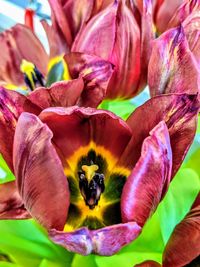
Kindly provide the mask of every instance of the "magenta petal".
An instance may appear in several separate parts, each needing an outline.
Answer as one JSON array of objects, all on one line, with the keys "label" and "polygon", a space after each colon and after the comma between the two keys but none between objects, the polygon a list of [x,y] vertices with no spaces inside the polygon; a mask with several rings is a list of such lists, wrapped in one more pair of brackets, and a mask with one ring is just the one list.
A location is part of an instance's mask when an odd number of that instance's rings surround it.
[{"label": "magenta petal", "polygon": [[24,219],[29,218],[31,217],[24,207],[23,204],[21,197],[19,195],[15,182],[9,182],[0,185],[0,219]]},{"label": "magenta petal", "polygon": [[109,82],[114,70],[114,66],[109,62],[102,59],[96,56],[89,55],[80,53],[68,53],[65,57],[72,78],[82,77],[85,84],[85,88],[80,99],[79,104],[80,106],[91,107],[97,107],[104,98],[106,94]]},{"label": "magenta petal", "polygon": [[110,226],[97,230],[92,231],[86,228],[82,228],[75,231],[67,233],[54,230],[51,230],[49,233],[52,240],[56,243],[75,253],[79,253],[83,255],[87,255],[93,252],[93,253],[101,255],[109,256],[114,254],[119,251],[122,247],[126,245],[135,239],[139,235],[141,231],[141,227],[134,222],[131,222],[126,224],[121,224]]},{"label": "magenta petal", "polygon": [[54,228],[62,230],[66,221],[69,203],[69,192],[67,179],[64,174],[62,165],[54,147],[51,142],[52,137],[52,133],[49,128],[38,119],[35,115],[28,113],[23,113],[20,117],[18,121],[15,134],[13,160],[14,158],[14,168],[17,181],[17,185],[21,196],[25,206],[32,216],[38,220],[43,225],[48,228]]},{"label": "magenta petal", "polygon": [[108,111],[101,110],[97,110],[92,108],[80,108],[76,106],[75,107],[65,108],[49,108],[41,112],[40,117],[43,122],[47,124],[54,134],[53,141],[67,159],[71,155],[78,149],[82,146],[86,146],[92,141],[97,145],[103,146],[110,151],[118,158],[124,150],[131,137],[131,132],[129,128],[124,121],[112,113]]},{"label": "magenta petal", "polygon": [[54,83],[51,87],[47,88],[42,87],[35,90],[29,94],[28,99],[32,102],[37,105],[42,109],[49,108],[47,107],[59,106],[66,107],[76,105],[76,104],[80,98],[82,92],[84,87],[84,84],[82,78],[72,80],[68,81],[63,81]]},{"label": "magenta petal", "polygon": [[138,237],[137,236],[141,233],[141,228],[137,223],[133,222],[129,222],[129,223],[114,225],[103,228],[95,231],[90,231],[92,232],[92,236],[93,252],[97,254],[106,256],[110,256],[116,253],[124,246],[128,244]]},{"label": "magenta petal", "polygon": [[193,94],[200,92],[199,81],[200,78],[199,69],[194,56],[190,50],[184,30],[181,25],[180,27],[170,30],[163,34],[157,39],[154,41],[153,46],[152,52],[149,64],[148,80],[151,94],[153,96],[162,94],[177,93],[186,93]]},{"label": "magenta petal", "polygon": [[32,112],[38,114],[40,110],[38,107],[34,106],[30,101],[26,99],[26,97],[14,91],[9,90],[5,89],[2,87],[0,87],[0,151],[11,170],[13,171],[13,162],[12,158],[13,148],[13,141],[16,125],[18,118],[23,111],[27,111]]},{"label": "magenta petal", "polygon": [[86,227],[79,229],[76,231],[67,233],[67,232],[56,231],[55,229],[49,231],[49,235],[53,242],[62,246],[68,250],[72,252],[77,253],[84,255],[87,255],[91,253],[92,251],[92,242],[90,234],[90,232]]},{"label": "magenta petal", "polygon": [[160,121],[164,120],[167,126],[169,131],[173,157],[172,173],[172,177],[174,176],[183,161],[186,154],[194,138],[197,124],[197,117],[200,104],[199,103],[196,95],[178,94],[164,95],[155,97],[146,102],[145,104],[137,108],[130,116],[127,121],[128,124],[132,130],[133,134],[132,138],[127,147],[121,158],[120,162],[121,164],[131,168],[137,163],[141,154],[141,149],[143,141],[149,134],[149,133]]},{"label": "magenta petal", "polygon": [[162,121],[150,132],[150,136],[145,139],[142,146],[141,156],[132,172],[128,178],[125,184],[122,192],[121,201],[121,207],[122,221],[125,222],[133,221],[137,222],[142,227],[146,221],[152,213],[156,208],[162,198],[163,190],[167,188],[171,177],[172,157],[169,135],[167,127],[165,123]]},{"label": "magenta petal", "polygon": [[191,210],[186,216],[175,228],[167,244],[163,254],[163,267],[189,266],[194,266],[189,264],[193,259],[197,258],[200,254],[200,194],[199,194],[196,201],[195,205],[193,206]]}]

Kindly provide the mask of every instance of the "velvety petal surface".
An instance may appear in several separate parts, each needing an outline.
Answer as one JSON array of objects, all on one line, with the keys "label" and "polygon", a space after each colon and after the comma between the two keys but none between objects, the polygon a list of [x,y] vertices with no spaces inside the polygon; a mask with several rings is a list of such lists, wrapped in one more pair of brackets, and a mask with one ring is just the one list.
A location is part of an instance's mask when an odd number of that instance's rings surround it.
[{"label": "velvety petal surface", "polygon": [[172,149],[173,158],[172,173],[172,177],[174,176],[181,164],[192,142],[195,135],[196,128],[197,122],[197,118],[199,107],[199,103],[196,95],[178,94],[158,96],[151,99],[141,106],[136,109],[130,116],[127,121],[128,124],[131,128],[133,133],[132,138],[127,147],[121,158],[120,162],[123,166],[132,167],[136,164],[140,157],[142,144],[144,139],[148,136],[150,131],[162,120],[164,120],[168,128],[170,136],[170,141]]},{"label": "velvety petal surface", "polygon": [[186,216],[175,228],[168,242],[164,251],[163,258],[163,267],[168,267],[185,266],[200,255],[200,194],[199,194],[196,201],[195,205],[193,206],[191,210]]},{"label": "velvety petal surface", "polygon": [[200,65],[200,43],[199,39],[200,33],[200,10],[199,12],[195,11],[197,12],[192,12],[190,16],[189,15],[182,24],[186,35],[189,46],[189,47],[195,58],[197,61],[199,67]]},{"label": "velvety petal surface", "polygon": [[49,108],[43,111],[40,115],[41,120],[46,123],[53,133],[53,141],[56,145],[62,152],[66,158],[73,154],[80,147],[88,145],[92,140],[96,145],[103,146],[114,154],[118,158],[124,150],[131,137],[131,133],[130,129],[123,120],[118,117],[112,113],[108,111],[101,110],[97,110],[92,108],[80,108],[76,106],[75,107],[63,108]]},{"label": "velvety petal surface", "polygon": [[82,78],[72,80],[68,81],[63,81],[54,83],[51,87],[47,88],[44,87],[38,88],[32,92],[28,95],[28,99],[32,102],[37,105],[42,109],[49,108],[47,107],[59,106],[66,107],[76,105],[76,104],[80,98],[84,87],[84,84]]},{"label": "velvety petal surface", "polygon": [[125,222],[134,221],[142,227],[146,221],[152,213],[156,208],[160,201],[162,197],[163,191],[167,188],[170,181],[171,176],[172,160],[172,154],[171,150],[169,134],[168,129],[164,121],[162,121],[150,132],[150,136],[145,139],[142,146],[141,156],[139,160],[127,180],[123,188],[121,199],[121,209],[122,221]]},{"label": "velvety petal surface", "polygon": [[173,16],[177,9],[182,4],[183,0],[176,0],[172,1],[170,0],[167,0],[163,1],[158,1],[157,0],[158,4],[155,11],[156,11],[155,18],[155,22],[158,32],[163,32],[169,27],[167,27],[169,22]]},{"label": "velvety petal surface", "polygon": [[185,19],[193,12],[198,11],[199,13],[200,9],[200,1],[198,0],[183,0],[181,4],[176,10],[168,24],[167,29],[172,28],[177,26],[184,22]]},{"label": "velvety petal surface", "polygon": [[157,39],[153,43],[152,53],[149,64],[148,79],[151,95],[153,96],[161,94],[176,93],[191,93],[189,94],[200,92],[199,84],[200,74],[199,68],[197,64],[194,56],[190,50],[184,30],[182,26],[172,29],[163,34]]},{"label": "velvety petal surface", "polygon": [[67,233],[61,232],[54,230],[50,231],[50,238],[56,243],[75,253],[79,253],[83,255],[87,255],[93,253],[101,255],[108,256],[112,255],[119,251],[122,247],[134,240],[141,232],[141,228],[134,222],[129,222],[131,223],[121,224],[105,227],[101,229],[97,230],[88,230],[88,228],[82,228],[76,231]]},{"label": "velvety petal surface", "polygon": [[48,56],[39,40],[33,32],[27,27],[20,24],[18,24],[13,27],[5,32],[1,33],[0,38],[0,43],[1,47],[0,52],[0,80],[6,81],[6,82],[11,84],[20,85],[24,83],[23,75],[20,71],[20,65],[23,59],[31,62],[35,64],[42,74],[43,73],[45,75],[47,71]]},{"label": "velvety petal surface", "polygon": [[29,101],[26,97],[14,91],[9,90],[5,89],[2,87],[0,87],[0,152],[3,156],[7,163],[10,169],[13,171],[13,162],[12,158],[13,148],[13,142],[16,125],[18,118],[23,111],[28,111],[37,114],[40,112],[40,109]]},{"label": "velvety petal surface", "polygon": [[113,73],[114,69],[113,64],[98,57],[90,55],[79,53],[70,53],[65,56],[66,63],[69,67],[70,75],[74,78],[82,77],[84,81],[85,87],[79,102],[78,105],[88,107],[97,107],[106,95],[108,85]]},{"label": "velvety petal surface", "polygon": [[30,218],[30,216],[29,214],[24,207],[21,197],[19,195],[15,182],[7,182],[9,183],[0,184],[0,219],[23,219]]},{"label": "velvety petal surface", "polygon": [[137,87],[140,74],[140,34],[139,27],[131,11],[126,4],[125,1],[112,1],[114,2],[100,12],[89,21],[77,37],[72,47],[72,52],[79,52],[96,55],[111,62],[115,66],[115,70],[108,87],[107,98],[124,97],[129,97],[137,93],[138,87]]},{"label": "velvety petal surface", "polygon": [[63,230],[67,215],[69,203],[69,194],[68,183],[63,171],[63,167],[54,147],[51,142],[52,136],[53,135],[50,129],[38,119],[35,115],[28,113],[23,113],[20,117],[16,129],[14,143],[14,151],[13,155],[14,163],[14,167],[19,193],[23,201],[25,206],[32,216],[34,218],[38,220],[41,224],[47,228],[55,228],[59,230]]}]

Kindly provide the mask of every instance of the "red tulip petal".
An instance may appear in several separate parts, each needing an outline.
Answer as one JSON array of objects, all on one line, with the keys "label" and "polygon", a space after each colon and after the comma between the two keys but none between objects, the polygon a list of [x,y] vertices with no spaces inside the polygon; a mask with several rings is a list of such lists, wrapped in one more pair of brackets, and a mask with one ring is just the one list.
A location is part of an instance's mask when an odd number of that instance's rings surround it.
[{"label": "red tulip petal", "polygon": [[183,161],[186,154],[192,142],[195,135],[199,105],[197,98],[197,96],[193,95],[181,94],[179,95],[174,94],[170,95],[166,95],[154,97],[138,108],[131,114],[127,121],[128,125],[131,127],[133,134],[132,138],[127,147],[121,158],[120,163],[124,166],[131,168],[137,163],[141,154],[141,149],[143,141],[149,134],[149,133],[161,120],[165,121],[169,131],[173,157],[172,173],[172,177],[174,176]]},{"label": "red tulip petal", "polygon": [[190,49],[194,56],[197,61],[197,62],[200,67],[200,44],[199,40],[200,32],[200,12],[192,12],[191,15],[182,23],[189,46]]},{"label": "red tulip petal", "polygon": [[115,67],[114,73],[109,84],[107,94],[107,98],[125,97],[129,97],[138,93],[138,82],[140,75],[140,34],[139,27],[131,11],[127,6],[124,1],[112,1],[114,2],[91,19],[76,38],[72,48],[72,52],[79,52],[96,55],[102,58],[102,59],[110,61]]},{"label": "red tulip petal", "polygon": [[68,47],[70,47],[72,43],[72,35],[70,27],[67,19],[65,15],[65,13],[62,6],[62,1],[60,0],[49,0],[49,3],[51,7],[52,14],[54,17],[54,23],[58,23],[57,24],[62,32],[63,36],[65,37],[65,41],[67,42]]},{"label": "red tulip petal", "polygon": [[200,255],[200,199],[200,193],[196,204],[186,216],[175,228],[167,244],[163,254],[163,267],[168,267],[185,266]]},{"label": "red tulip petal", "polygon": [[162,198],[163,190],[167,188],[170,181],[171,174],[172,160],[172,155],[169,136],[168,130],[165,122],[161,121],[150,133],[150,136],[145,139],[142,146],[141,156],[140,158],[124,186],[122,193],[121,200],[121,207],[122,221],[125,222],[133,221],[137,222],[142,227],[146,221],[152,213],[156,208]]},{"label": "red tulip petal", "polygon": [[66,107],[76,105],[76,104],[80,98],[82,92],[84,87],[84,84],[82,78],[78,78],[80,79],[76,79],[68,81],[63,81],[54,83],[51,87],[47,88],[42,87],[35,90],[29,94],[28,99],[32,102],[37,105],[42,109],[43,109],[54,106],[59,106]]},{"label": "red tulip petal", "polygon": [[148,83],[149,81],[150,91],[152,96],[163,94],[174,93],[188,93],[192,94],[195,93],[200,92],[199,84],[200,74],[198,66],[194,57],[188,45],[184,31],[182,27],[180,27],[168,31],[162,35],[154,41],[153,46],[152,52],[149,64]]},{"label": "red tulip petal", "polygon": [[88,21],[91,15],[93,8],[94,5],[96,1],[92,0],[65,0],[62,5],[64,13],[69,24],[69,25],[72,35],[73,40],[81,29],[84,23]]},{"label": "red tulip petal", "polygon": [[85,228],[78,229],[77,231],[67,233],[61,232],[54,230],[50,231],[50,238],[56,243],[75,253],[79,253],[83,255],[87,255],[93,252],[93,253],[101,255],[109,256],[114,254],[120,250],[124,246],[132,241],[138,236],[142,229],[134,222],[130,222],[132,223],[114,225],[110,226],[97,230],[92,231]]},{"label": "red tulip petal", "polygon": [[26,97],[14,91],[9,90],[5,89],[2,87],[0,87],[0,153],[2,154],[10,169],[13,171],[13,162],[12,157],[14,133],[15,131],[16,125],[18,118],[23,111],[27,111],[32,112],[36,114],[38,114],[40,111],[39,107],[34,106],[30,101],[26,99]]},{"label": "red tulip petal", "polygon": [[66,43],[65,39],[56,27],[54,21],[52,21],[52,25],[51,26],[44,20],[42,20],[41,23],[45,31],[48,41],[50,53],[50,58],[53,58],[59,55],[67,53],[69,49]]},{"label": "red tulip petal", "polygon": [[139,88],[143,89],[147,82],[147,71],[150,57],[152,48],[152,41],[155,37],[154,35],[153,24],[152,5],[152,1],[150,0],[144,0],[143,3],[143,9],[141,19],[141,63],[142,61],[141,68],[140,83]]},{"label": "red tulip petal", "polygon": [[184,0],[178,8],[177,8],[175,13],[171,13],[173,14],[173,16],[169,22],[167,26],[168,29],[171,28],[178,26],[194,11],[199,11],[200,9],[200,1],[198,0]]},{"label": "red tulip petal", "polygon": [[69,203],[69,192],[67,179],[64,174],[62,165],[54,147],[51,142],[52,137],[52,133],[49,128],[38,119],[35,115],[28,113],[23,113],[20,117],[16,129],[14,143],[14,152],[13,154],[15,175],[17,179],[17,185],[21,196],[25,206],[32,216],[38,220],[43,225],[48,228],[54,228],[62,230],[66,221]]},{"label": "red tulip petal", "polygon": [[20,71],[20,65],[23,58],[35,64],[40,71],[45,75],[47,71],[48,56],[43,47],[41,43],[34,33],[27,27],[20,24],[18,24],[13,27],[5,32],[1,33],[0,38],[1,49],[0,52],[0,80],[6,81],[6,82],[18,85],[22,85],[24,82],[23,74]]},{"label": "red tulip petal", "polygon": [[161,265],[160,264],[156,262],[151,260],[146,260],[148,261],[145,261],[139,264],[134,265],[134,267],[161,267]]},{"label": "red tulip petal", "polygon": [[40,115],[41,120],[49,126],[53,133],[53,141],[67,159],[71,155],[78,149],[82,146],[87,146],[92,140],[98,145],[103,146],[114,154],[118,158],[121,154],[125,148],[131,137],[131,132],[129,128],[124,121],[112,113],[108,111],[98,110],[91,108],[68,107],[70,108],[50,108],[43,111]]},{"label": "red tulip petal", "polygon": [[111,63],[100,58],[95,56],[78,53],[70,53],[65,56],[65,59],[69,68],[70,73],[73,78],[82,77],[85,84],[85,88],[79,103],[80,106],[91,107],[97,107],[104,98],[106,94],[107,88],[111,77],[113,73],[113,69],[114,67]]},{"label": "red tulip petal", "polygon": [[168,24],[171,19],[179,6],[182,4],[183,0],[175,0],[173,1],[169,0],[164,0],[159,8],[159,9],[156,15],[155,23],[159,32],[164,32],[167,28],[168,30]]},{"label": "red tulip petal", "polygon": [[0,185],[0,219],[24,219],[29,218],[31,217],[24,207],[23,204],[23,203],[19,195],[15,182],[9,182]]}]

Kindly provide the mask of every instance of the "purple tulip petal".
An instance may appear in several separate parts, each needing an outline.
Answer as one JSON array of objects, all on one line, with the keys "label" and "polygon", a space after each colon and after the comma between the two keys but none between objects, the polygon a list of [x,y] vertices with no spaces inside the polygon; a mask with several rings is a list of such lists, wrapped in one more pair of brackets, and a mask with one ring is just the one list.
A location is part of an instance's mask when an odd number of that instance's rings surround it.
[{"label": "purple tulip petal", "polygon": [[110,62],[103,60],[100,58],[95,56],[78,53],[70,53],[65,56],[65,59],[69,68],[70,73],[72,78],[76,78],[81,77],[83,78],[85,84],[85,88],[79,103],[80,106],[91,107],[97,107],[104,98],[106,94],[107,89],[109,82],[114,70],[114,66]]},{"label": "purple tulip petal", "polygon": [[32,102],[37,105],[42,109],[43,109],[54,106],[59,106],[66,107],[76,105],[76,104],[80,98],[82,92],[84,87],[84,84],[82,78],[72,80],[68,81],[63,81],[54,83],[51,87],[47,88],[42,87],[35,90],[29,94],[28,99]]},{"label": "purple tulip petal", "polygon": [[76,106],[75,107],[63,108],[49,108],[41,112],[40,117],[43,122],[47,124],[54,134],[53,141],[67,159],[71,155],[78,149],[83,146],[87,145],[92,141],[97,145],[103,146],[107,149],[112,152],[114,156],[119,157],[125,148],[131,137],[131,132],[129,128],[124,121],[112,113],[108,111],[101,110],[97,110],[92,108],[80,108]]},{"label": "purple tulip petal", "polygon": [[152,52],[149,64],[148,83],[149,81],[150,91],[152,96],[163,94],[174,93],[187,93],[191,94],[195,93],[200,92],[199,84],[200,74],[199,69],[194,56],[190,50],[184,31],[181,25],[180,27],[170,30],[165,33],[158,38],[154,41],[153,46]]},{"label": "purple tulip petal", "polygon": [[125,97],[129,97],[138,93],[138,82],[140,75],[140,34],[139,27],[131,11],[125,3],[125,1],[112,1],[114,2],[91,19],[89,21],[76,38],[73,44],[72,49],[73,52],[81,52],[98,56],[105,60],[110,61],[115,67],[115,69],[108,88],[107,94],[107,98]]},{"label": "purple tulip petal", "polygon": [[150,216],[157,206],[162,198],[163,190],[167,188],[170,181],[171,174],[172,160],[172,155],[168,130],[165,122],[161,121],[150,133],[150,136],[145,139],[142,146],[141,156],[135,167],[125,183],[122,193],[121,200],[121,207],[122,221],[125,222],[133,221],[137,222],[142,227],[146,221]]},{"label": "purple tulip petal", "polygon": [[23,111],[28,111],[37,114],[40,112],[40,109],[33,104],[24,96],[14,91],[9,90],[5,89],[2,87],[0,87],[0,153],[2,154],[10,169],[13,171],[13,162],[12,158],[13,148],[13,142],[16,125],[18,118]]},{"label": "purple tulip petal", "polygon": [[83,255],[87,255],[93,252],[93,253],[101,255],[109,256],[114,254],[119,251],[122,247],[126,245],[132,241],[140,234],[141,230],[140,226],[138,226],[135,222],[131,222],[126,224],[121,224],[109,226],[98,230],[89,230],[86,228],[82,228],[75,231],[67,233],[54,230],[50,230],[50,238],[56,243],[75,253],[79,253]]},{"label": "purple tulip petal", "polygon": [[48,56],[39,40],[33,32],[27,27],[20,24],[18,24],[13,27],[5,32],[1,33],[0,38],[1,49],[0,52],[0,79],[9,83],[17,85],[22,85],[24,82],[23,74],[20,71],[20,65],[23,58],[35,64],[42,74],[45,75],[47,71]]},{"label": "purple tulip petal", "polygon": [[17,185],[21,196],[25,206],[32,216],[38,220],[43,225],[47,228],[55,228],[62,231],[66,221],[69,203],[69,192],[67,179],[64,174],[62,165],[54,147],[51,142],[52,137],[52,133],[49,128],[38,119],[35,115],[28,113],[23,113],[20,117],[16,129],[14,143],[14,152],[13,154],[15,175],[17,179]]},{"label": "purple tulip petal", "polygon": [[172,177],[174,176],[183,161],[186,154],[194,138],[197,124],[197,117],[200,104],[199,103],[196,95],[178,94],[165,95],[154,97],[138,108],[131,114],[127,121],[128,125],[131,127],[133,134],[132,138],[127,147],[121,158],[120,163],[124,166],[131,168],[137,163],[141,154],[141,149],[143,141],[149,134],[149,133],[160,121],[164,120],[167,126],[169,131],[173,157],[172,173]]},{"label": "purple tulip petal", "polygon": [[185,266],[200,255],[200,193],[197,198],[196,205],[193,206],[191,210],[186,216],[175,228],[167,244],[163,254],[163,267],[168,267]]},{"label": "purple tulip petal", "polygon": [[24,207],[20,196],[19,195],[15,182],[9,182],[0,185],[0,219],[24,219],[32,217],[30,215]]}]

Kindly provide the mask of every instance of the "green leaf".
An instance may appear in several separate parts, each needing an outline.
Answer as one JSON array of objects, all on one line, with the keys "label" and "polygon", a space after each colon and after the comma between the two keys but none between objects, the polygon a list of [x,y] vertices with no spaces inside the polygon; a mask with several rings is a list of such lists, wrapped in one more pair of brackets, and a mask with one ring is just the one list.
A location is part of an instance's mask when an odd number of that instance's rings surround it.
[{"label": "green leaf", "polygon": [[16,221],[11,221],[0,221],[0,248],[3,253],[9,255],[14,262],[24,267],[37,267],[41,262],[44,259],[61,264],[58,266],[64,266],[62,267],[70,266],[73,256],[73,254],[69,252],[60,246],[56,245],[48,239],[46,232],[36,223],[32,220]]},{"label": "green leaf", "polygon": [[198,117],[198,123],[197,130],[197,134],[200,134],[200,114]]},{"label": "green leaf", "polygon": [[157,211],[158,215],[159,213],[161,230],[165,244],[166,244],[174,228],[184,217],[190,209],[196,197],[200,190],[200,180],[198,174],[194,170],[186,168],[182,168],[177,174],[173,181],[172,181],[168,191],[164,199],[159,206]]},{"label": "green leaf", "polygon": [[47,77],[46,86],[48,87],[55,82],[63,80],[64,70],[63,62],[61,61],[53,65],[49,72],[48,73]]},{"label": "green leaf", "polygon": [[14,263],[6,262],[1,262],[0,260],[0,267],[22,267]]},{"label": "green leaf", "polygon": [[105,100],[100,104],[98,108],[108,110],[114,113],[123,119],[126,120],[131,113],[133,112],[136,107],[131,101],[132,100],[121,100],[117,99],[119,100]]},{"label": "green leaf", "polygon": [[72,267],[97,267],[97,265],[95,261],[95,257],[94,255],[84,256],[76,254],[73,259],[71,266]]},{"label": "green leaf", "polygon": [[15,180],[15,177],[7,165],[1,154],[0,155],[0,184]]}]

